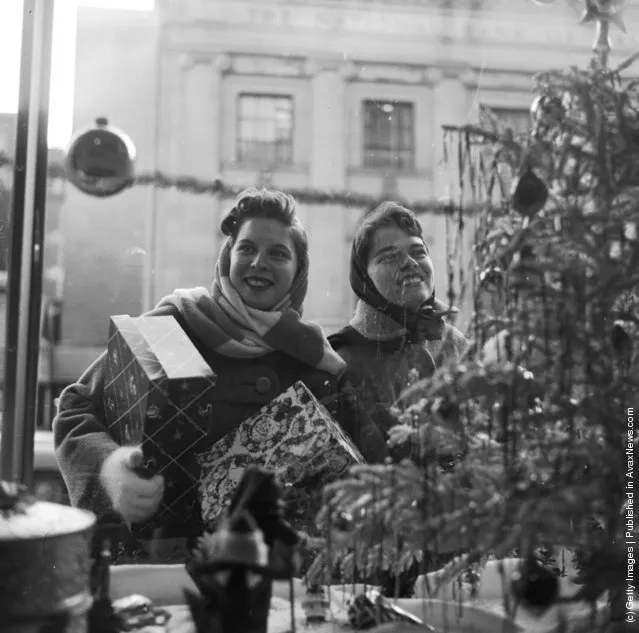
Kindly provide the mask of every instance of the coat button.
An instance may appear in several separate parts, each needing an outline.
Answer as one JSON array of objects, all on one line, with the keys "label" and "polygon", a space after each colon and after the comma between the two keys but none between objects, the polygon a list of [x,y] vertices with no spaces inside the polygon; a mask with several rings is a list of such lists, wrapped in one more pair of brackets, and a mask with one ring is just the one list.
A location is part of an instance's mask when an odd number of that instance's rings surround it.
[{"label": "coat button", "polygon": [[256,391],[261,394],[266,394],[271,390],[272,384],[271,380],[267,376],[262,376],[257,379],[255,385]]}]

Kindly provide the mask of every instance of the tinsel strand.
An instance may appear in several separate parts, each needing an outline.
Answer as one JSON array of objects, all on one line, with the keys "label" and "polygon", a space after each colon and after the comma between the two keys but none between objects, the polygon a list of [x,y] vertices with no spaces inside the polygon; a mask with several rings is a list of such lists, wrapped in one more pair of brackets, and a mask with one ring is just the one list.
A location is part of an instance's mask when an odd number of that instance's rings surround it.
[{"label": "tinsel strand", "polygon": [[[170,176],[160,171],[137,174],[129,187],[152,187],[162,190],[176,190],[182,193],[199,196],[203,195],[214,196],[224,199],[234,199],[246,186],[232,185],[219,178],[208,181],[189,176]],[[372,209],[381,203],[388,200],[388,196],[378,197],[350,191],[327,191],[311,188],[278,188],[295,198],[298,203],[318,205],[341,205],[346,207]],[[399,196],[394,196],[395,201],[417,213],[430,213],[439,215],[448,213],[447,207],[436,200],[407,200]],[[66,169],[62,163],[50,163],[48,171],[49,179],[68,181]],[[0,151],[0,168],[14,168],[14,160],[7,154]],[[476,212],[475,208],[466,207],[463,212],[470,215]]]}]

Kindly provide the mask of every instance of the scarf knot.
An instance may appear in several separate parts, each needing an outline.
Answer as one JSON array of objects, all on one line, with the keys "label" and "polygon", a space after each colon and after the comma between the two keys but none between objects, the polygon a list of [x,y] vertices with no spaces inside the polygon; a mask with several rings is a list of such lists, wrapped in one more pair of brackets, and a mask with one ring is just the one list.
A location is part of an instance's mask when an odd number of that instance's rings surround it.
[{"label": "scarf knot", "polygon": [[445,330],[443,315],[458,311],[455,309],[449,310],[440,300],[435,300],[433,305],[422,316],[413,327],[408,327],[406,323],[402,324],[388,314],[374,307],[360,299],[357,303],[356,308],[350,323],[351,327],[369,340],[386,341],[403,338],[407,344],[414,344],[426,341],[442,340]]}]

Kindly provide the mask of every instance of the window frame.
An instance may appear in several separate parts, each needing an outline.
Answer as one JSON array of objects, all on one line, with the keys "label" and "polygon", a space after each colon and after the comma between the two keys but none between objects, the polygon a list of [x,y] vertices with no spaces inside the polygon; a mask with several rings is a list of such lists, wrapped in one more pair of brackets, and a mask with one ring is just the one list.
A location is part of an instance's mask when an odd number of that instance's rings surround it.
[{"label": "window frame", "polygon": [[[417,154],[416,124],[417,118],[417,108],[414,100],[408,99],[366,97],[361,100],[362,135],[360,151],[362,168],[366,170],[378,170],[400,172],[412,172],[416,170]],[[408,132],[410,147],[404,150],[401,145],[403,134],[401,123],[398,132],[398,147],[393,149],[393,140],[391,131],[390,146],[382,149],[378,146],[376,150],[371,150],[371,144],[368,143],[369,129],[367,125],[370,116],[367,108],[372,105],[381,113],[383,105],[391,105],[395,107],[406,107],[406,111],[410,113],[410,128]],[[410,159],[407,163],[392,160],[387,164],[378,164],[369,162],[371,151],[385,151],[392,157],[394,153],[398,155],[406,153]]]},{"label": "window frame", "polygon": [[[296,107],[295,95],[288,92],[265,92],[246,89],[242,89],[236,93],[235,122],[235,135],[234,162],[239,165],[247,165],[258,166],[263,169],[272,170],[292,167],[295,163],[295,137],[296,119],[295,115]],[[290,126],[288,138],[288,161],[283,161],[276,158],[272,160],[256,160],[242,156],[242,144],[247,141],[241,135],[242,122],[249,120],[242,117],[242,101],[246,96],[255,99],[289,100],[290,104]],[[277,141],[269,146],[277,149]]]}]

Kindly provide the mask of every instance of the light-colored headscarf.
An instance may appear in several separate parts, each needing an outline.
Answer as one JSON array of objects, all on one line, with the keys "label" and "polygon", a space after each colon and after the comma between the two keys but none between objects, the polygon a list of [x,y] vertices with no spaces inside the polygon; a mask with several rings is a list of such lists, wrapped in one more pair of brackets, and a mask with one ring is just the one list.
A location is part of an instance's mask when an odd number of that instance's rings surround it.
[{"label": "light-colored headscarf", "polygon": [[230,238],[224,243],[217,262],[214,281],[210,294],[207,288],[179,289],[162,300],[158,306],[173,305],[177,307],[196,336],[210,348],[225,356],[236,358],[250,358],[259,357],[275,350],[282,352],[305,363],[334,375],[340,375],[347,365],[331,347],[319,324],[301,320],[302,307],[308,288],[308,264],[302,265],[298,271],[289,292],[273,309],[266,311],[250,307],[242,299],[230,280],[230,267],[232,243]]}]

